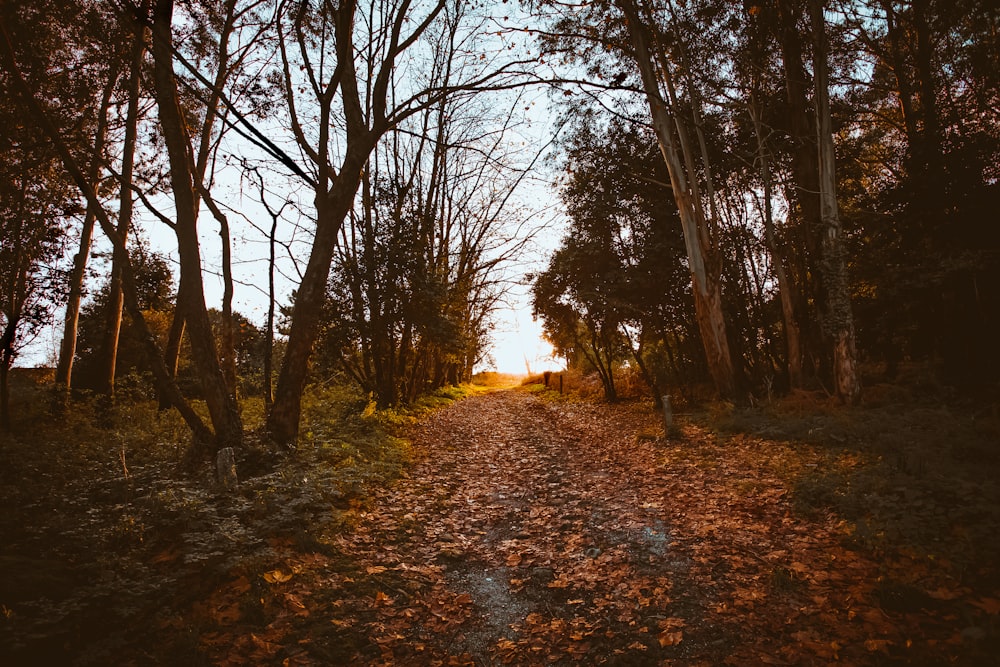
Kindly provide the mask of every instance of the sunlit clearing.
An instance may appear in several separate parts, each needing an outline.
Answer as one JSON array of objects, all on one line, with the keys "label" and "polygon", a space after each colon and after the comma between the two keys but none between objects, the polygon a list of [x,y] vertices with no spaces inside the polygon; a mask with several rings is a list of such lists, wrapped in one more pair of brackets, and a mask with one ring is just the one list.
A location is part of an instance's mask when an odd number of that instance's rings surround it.
[{"label": "sunlit clearing", "polygon": [[560,370],[563,365],[560,360],[554,357],[552,346],[543,339],[541,324],[532,320],[529,314],[516,311],[493,332],[494,346],[492,352],[492,362],[483,363],[481,370],[492,370],[501,373],[522,376],[526,374],[538,373],[548,370]]}]

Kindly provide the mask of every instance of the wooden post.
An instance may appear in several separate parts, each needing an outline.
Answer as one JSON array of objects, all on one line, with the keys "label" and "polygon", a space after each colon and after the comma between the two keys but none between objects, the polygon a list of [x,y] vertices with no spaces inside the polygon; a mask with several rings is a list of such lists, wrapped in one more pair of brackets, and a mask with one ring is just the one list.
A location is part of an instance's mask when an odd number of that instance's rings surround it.
[{"label": "wooden post", "polygon": [[673,415],[669,395],[663,395],[661,398],[662,403],[664,426],[664,436],[669,438],[674,429],[673,420]]},{"label": "wooden post", "polygon": [[563,374],[559,374],[559,391],[561,395],[563,392]]},{"label": "wooden post", "polygon": [[234,451],[232,447],[224,447],[218,451],[216,462],[216,467],[217,477],[220,484],[226,491],[234,491],[238,485],[238,480],[236,468]]}]

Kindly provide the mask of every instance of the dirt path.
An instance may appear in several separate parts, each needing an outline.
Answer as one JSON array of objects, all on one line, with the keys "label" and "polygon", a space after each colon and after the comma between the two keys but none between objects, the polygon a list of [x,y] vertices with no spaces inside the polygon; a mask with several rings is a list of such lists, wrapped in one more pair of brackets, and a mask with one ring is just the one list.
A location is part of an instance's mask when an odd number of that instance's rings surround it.
[{"label": "dirt path", "polygon": [[[776,474],[783,451],[777,444],[743,438],[720,444],[692,427],[673,443],[657,437],[657,421],[648,409],[544,401],[524,392],[509,391],[469,398],[435,414],[414,434],[418,463],[392,488],[384,491],[327,553],[304,553],[288,544],[283,565],[259,579],[239,578],[207,602],[213,618],[246,621],[246,598],[260,599],[268,625],[242,633],[234,645],[232,625],[200,639],[216,663],[440,665],[547,664],[690,665],[811,664],[944,664],[955,650],[959,590],[944,574],[921,562],[878,562],[845,547],[845,525],[831,515],[807,520],[793,513],[788,492]],[[884,583],[894,567],[918,568],[922,588],[889,589]]]}]

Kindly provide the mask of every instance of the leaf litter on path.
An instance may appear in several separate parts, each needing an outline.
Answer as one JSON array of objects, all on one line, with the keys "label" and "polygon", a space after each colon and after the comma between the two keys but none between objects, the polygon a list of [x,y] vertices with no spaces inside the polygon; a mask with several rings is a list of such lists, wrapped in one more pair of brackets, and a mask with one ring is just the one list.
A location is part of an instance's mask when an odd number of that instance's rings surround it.
[{"label": "leaf litter on path", "polygon": [[[430,416],[411,434],[420,460],[393,487],[379,491],[352,529],[333,539],[335,556],[304,554],[287,544],[287,564],[264,574],[270,622],[234,646],[202,644],[218,663],[247,664],[261,658],[294,664],[445,665],[697,665],[946,664],[989,654],[978,649],[996,623],[996,592],[978,596],[960,586],[944,566],[911,560],[881,561],[850,547],[844,521],[830,513],[806,518],[795,513],[785,484],[768,461],[779,444],[742,437],[723,442],[691,425],[678,440],[638,438],[656,427],[656,415],[639,407],[544,401],[525,392],[508,391],[470,397]],[[929,593],[891,583],[904,567]],[[241,623],[225,617],[219,633],[238,632]]]}]

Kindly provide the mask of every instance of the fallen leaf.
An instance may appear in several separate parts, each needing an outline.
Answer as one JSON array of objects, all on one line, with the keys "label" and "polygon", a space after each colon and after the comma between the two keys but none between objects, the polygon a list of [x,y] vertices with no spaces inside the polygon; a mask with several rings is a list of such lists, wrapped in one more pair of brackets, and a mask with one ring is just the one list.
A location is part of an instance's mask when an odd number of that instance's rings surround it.
[{"label": "fallen leaf", "polygon": [[679,644],[683,638],[683,631],[679,630],[673,631],[669,630],[665,630],[658,635],[658,641],[661,647],[673,646]]},{"label": "fallen leaf", "polygon": [[284,583],[290,580],[294,575],[290,573],[285,573],[278,569],[272,570],[274,571],[267,572],[262,575],[267,582],[272,584],[279,583]]},{"label": "fallen leaf", "polygon": [[889,647],[892,643],[890,641],[882,639],[869,639],[864,642],[866,650],[873,653],[876,652],[881,652],[887,655],[889,654]]}]

